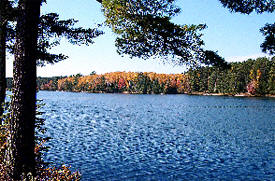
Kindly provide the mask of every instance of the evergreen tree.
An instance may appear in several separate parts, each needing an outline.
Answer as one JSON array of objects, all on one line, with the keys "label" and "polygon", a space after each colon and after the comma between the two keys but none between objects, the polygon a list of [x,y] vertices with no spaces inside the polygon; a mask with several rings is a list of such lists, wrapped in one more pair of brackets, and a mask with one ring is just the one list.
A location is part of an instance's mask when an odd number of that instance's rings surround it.
[{"label": "evergreen tree", "polygon": [[200,31],[205,29],[206,25],[202,24],[198,25],[178,25],[172,22],[171,18],[179,13],[180,9],[174,6],[174,0],[158,0],[154,1],[148,0],[133,0],[129,1],[109,0],[102,1],[104,14],[106,18],[106,22],[118,36],[116,40],[116,44],[119,54],[126,54],[131,56],[129,57],[137,57],[145,59],[152,57],[162,58],[163,60],[177,64],[183,64],[196,65],[200,63],[204,60],[205,56],[204,50],[201,48],[204,43]]},{"label": "evergreen tree", "polygon": [[[104,33],[95,28],[90,28],[86,29],[81,27],[76,28],[75,26],[78,21],[74,19],[62,20],[59,19],[59,15],[55,13],[50,13],[45,15],[41,15],[40,17],[38,29],[38,44],[36,52],[37,60],[37,65],[42,66],[48,63],[52,64],[69,58],[65,55],[61,54],[56,54],[50,53],[50,49],[54,47],[59,45],[62,37],[66,38],[71,44],[78,45],[88,45],[94,43],[93,40],[96,37]],[[0,64],[0,104],[4,102],[5,96],[6,83],[5,74],[5,64],[6,60],[5,53],[6,52],[5,48],[6,46],[9,53],[14,54],[14,49],[16,31],[14,25],[9,23],[7,20],[14,20],[15,12],[12,16],[6,13],[16,11],[15,8],[11,9],[11,3],[6,0],[1,0],[1,3],[8,3],[9,7],[2,11],[1,11],[4,15],[0,17],[7,17],[5,23],[2,27],[0,32],[2,44],[0,48],[1,53]],[[0,116],[2,111],[0,107]],[[4,5],[0,7],[5,7]]]},{"label": "evergreen tree", "polygon": [[29,172],[35,175],[35,156],[34,152],[35,142],[35,121],[36,99],[36,54],[38,34],[38,28],[40,13],[41,0],[20,0],[18,6],[19,14],[16,19],[17,19],[15,51],[14,53],[15,57],[14,65],[13,86],[13,96],[11,104],[11,119],[9,123],[9,128],[8,147],[5,159],[7,165],[9,169],[8,172],[14,180],[21,180],[24,173],[26,176]]},{"label": "evergreen tree", "polygon": [[[10,12],[11,6],[10,2],[7,0],[0,0],[0,116],[1,116],[3,112],[2,105],[5,99],[6,85],[6,72],[5,68],[6,62],[6,49],[7,31],[8,20],[10,15],[10,14],[6,12]],[[0,118],[0,126],[2,121]]]},{"label": "evergreen tree", "polygon": [[[0,116],[1,116],[3,112],[2,105],[3,101],[4,103],[6,87],[6,83],[5,78],[6,80],[5,65],[5,60],[6,54],[5,50],[6,36],[6,21],[4,11],[5,13],[5,0],[0,0],[0,34]],[[0,125],[2,121],[0,118]],[[5,70],[3,71],[1,71],[1,70]]]}]

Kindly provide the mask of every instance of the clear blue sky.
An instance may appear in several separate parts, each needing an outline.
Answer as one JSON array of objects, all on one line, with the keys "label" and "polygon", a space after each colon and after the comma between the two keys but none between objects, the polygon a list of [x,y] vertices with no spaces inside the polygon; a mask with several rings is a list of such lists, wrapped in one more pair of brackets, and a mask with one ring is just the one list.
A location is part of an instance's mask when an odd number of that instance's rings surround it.
[{"label": "clear blue sky", "polygon": [[[179,24],[196,24],[205,23],[209,27],[203,31],[205,44],[205,49],[217,51],[228,61],[237,61],[244,60],[251,57],[265,56],[261,53],[260,46],[264,39],[259,30],[262,27],[267,23],[274,23],[275,15],[270,13],[245,15],[237,13],[230,13],[228,9],[223,8],[221,4],[218,0],[178,0],[176,4],[182,9],[182,13],[172,20]],[[38,68],[38,76],[45,76],[68,75],[80,73],[86,75],[93,71],[100,73],[119,71],[149,71],[161,73],[180,73],[185,70],[185,66],[173,66],[168,64],[164,64],[157,60],[151,60],[131,59],[127,56],[123,57],[119,56],[116,52],[116,48],[114,45],[116,35],[111,32],[108,28],[105,28],[105,34],[95,39],[95,44],[88,46],[72,46],[64,40],[61,45],[53,50],[53,52],[63,53],[70,58],[54,65],[49,65],[42,68]],[[42,14],[56,12],[60,14],[61,19],[74,18],[79,20],[78,26],[89,27],[94,27],[95,25],[104,21],[104,17],[99,3],[95,0],[47,0],[47,4],[42,6]],[[12,61],[13,57],[9,57],[7,68],[7,76],[12,76]]]}]

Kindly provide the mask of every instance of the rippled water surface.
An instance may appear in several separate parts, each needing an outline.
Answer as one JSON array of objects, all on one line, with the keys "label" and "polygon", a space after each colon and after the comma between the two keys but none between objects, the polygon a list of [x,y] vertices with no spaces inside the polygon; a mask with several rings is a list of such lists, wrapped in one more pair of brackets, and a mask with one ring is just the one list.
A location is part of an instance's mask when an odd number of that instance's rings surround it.
[{"label": "rippled water surface", "polygon": [[174,95],[138,95],[104,94],[71,93],[59,92],[41,92],[37,95],[39,99],[43,99],[46,104],[44,108],[48,131],[47,135],[53,138],[48,144],[52,147],[46,156],[46,160],[61,164],[65,163],[82,172],[82,180],[235,180],[275,180],[275,99],[259,98],[244,98]]}]

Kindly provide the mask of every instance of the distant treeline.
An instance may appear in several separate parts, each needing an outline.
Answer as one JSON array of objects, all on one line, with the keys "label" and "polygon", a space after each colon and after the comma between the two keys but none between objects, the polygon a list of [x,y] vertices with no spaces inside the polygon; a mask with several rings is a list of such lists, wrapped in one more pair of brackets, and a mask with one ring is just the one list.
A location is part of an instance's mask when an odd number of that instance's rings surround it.
[{"label": "distant treeline", "polygon": [[224,70],[219,68],[211,67],[206,67],[195,69],[190,70],[187,72],[189,83],[191,87],[192,92],[220,93],[227,94],[233,94],[248,93],[254,95],[258,95],[275,94],[275,57],[271,58],[258,58],[255,60],[250,59],[244,62],[232,63],[230,64],[230,68]]},{"label": "distant treeline", "polygon": [[188,71],[182,74],[160,74],[149,72],[140,73],[134,72],[116,72],[99,75],[95,74],[87,76],[77,75],[59,79],[58,78],[52,79],[50,77],[48,82],[43,78],[44,83],[40,84],[40,90],[47,90],[70,91],[78,92],[82,91],[89,92],[98,93],[102,92],[107,93],[120,93],[125,92],[143,94],[158,94],[162,93],[166,94],[197,93],[216,93],[232,95],[243,93],[247,93],[251,95],[258,95],[275,94],[275,57],[271,58],[267,58],[258,58],[255,60],[250,59],[244,62],[230,63],[230,67],[225,69],[218,67],[202,67],[188,70]]},{"label": "distant treeline", "polygon": [[[47,77],[49,78],[37,77],[37,83],[38,89],[56,91],[69,91],[80,92],[82,91],[96,93],[120,93],[124,92],[142,94],[158,94],[162,93],[167,94],[179,94],[186,93],[190,94],[195,93],[215,93],[233,95],[244,93],[252,95],[266,95],[268,94],[275,95],[275,57],[271,58],[267,58],[258,58],[254,60],[250,59],[244,62],[230,63],[229,68],[211,67],[203,67],[190,69],[186,72],[181,74],[160,74],[149,72],[116,72],[99,75],[94,73],[88,76],[83,76],[80,74],[74,75],[67,77]],[[7,78],[7,87],[12,88],[12,78]]]},{"label": "distant treeline", "polygon": [[112,73],[108,73],[101,75],[93,74],[95,75],[83,76],[78,75],[76,76],[71,76],[66,78],[60,79],[56,82],[55,81],[51,81],[45,84],[40,87],[41,90],[47,90],[70,91],[79,92],[81,91],[97,93],[120,93],[124,92],[141,94],[145,94],[176,93],[184,93],[190,89],[187,82],[186,76],[183,74],[163,74],[151,73],[143,72],[145,73],[127,72],[114,72]]},{"label": "distant treeline", "polygon": [[[43,85],[48,83],[48,82],[52,81],[57,83],[58,80],[66,77],[62,76],[57,76],[55,77],[37,77],[37,87],[39,88]],[[12,88],[12,81],[13,79],[9,77],[8,79],[7,77],[7,88],[10,89]]]}]

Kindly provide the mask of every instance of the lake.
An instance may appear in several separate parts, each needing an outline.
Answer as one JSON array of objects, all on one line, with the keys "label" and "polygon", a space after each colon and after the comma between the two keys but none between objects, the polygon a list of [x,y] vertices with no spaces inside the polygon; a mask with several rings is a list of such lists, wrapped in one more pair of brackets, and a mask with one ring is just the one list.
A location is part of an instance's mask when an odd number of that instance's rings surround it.
[{"label": "lake", "polygon": [[42,108],[45,113],[47,133],[52,139],[47,143],[51,148],[45,156],[45,160],[60,164],[71,165],[73,170],[79,170],[82,175],[82,180],[219,180],[275,180],[275,98],[245,98],[209,96],[171,95],[141,95],[76,93],[39,91],[38,98],[43,100],[46,105]]}]

